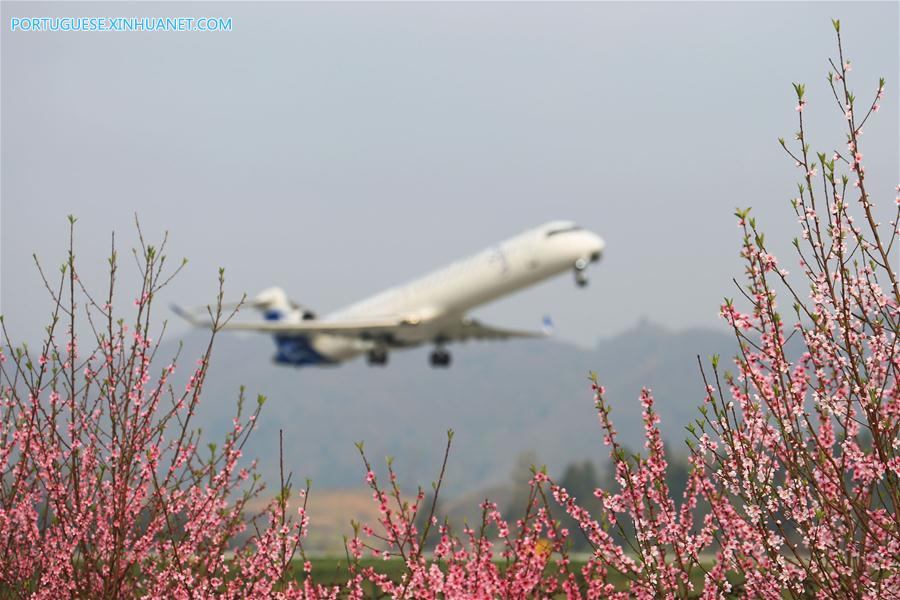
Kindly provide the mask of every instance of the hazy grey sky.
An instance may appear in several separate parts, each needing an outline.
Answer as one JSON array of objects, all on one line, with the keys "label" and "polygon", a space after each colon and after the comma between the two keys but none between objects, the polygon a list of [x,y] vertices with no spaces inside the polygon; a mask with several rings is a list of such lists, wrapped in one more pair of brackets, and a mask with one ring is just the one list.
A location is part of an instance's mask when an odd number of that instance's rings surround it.
[{"label": "hazy grey sky", "polygon": [[[34,337],[44,324],[48,306],[30,258],[33,251],[53,266],[64,260],[67,213],[78,215],[78,255],[84,280],[101,283],[110,230],[115,230],[124,249],[136,243],[131,215],[137,210],[148,237],[171,232],[170,254],[192,261],[162,300],[193,304],[213,299],[217,266],[227,267],[231,296],[278,284],[304,304],[325,312],[411,278],[549,219],[573,219],[607,238],[607,254],[587,290],[577,290],[568,276],[486,307],[478,315],[498,325],[536,327],[544,313],[553,314],[560,337],[585,344],[622,330],[644,316],[673,328],[716,324],[720,299],[734,294],[731,277],[741,275],[733,207],[752,205],[789,268],[796,264],[787,247],[796,227],[788,204],[798,174],[775,141],[797,129],[791,81],[806,81],[813,149],[829,151],[843,144],[842,124],[826,85],[827,58],[835,52],[831,17],[840,17],[859,98],[869,99],[881,74],[888,78],[887,99],[862,139],[873,191],[883,206],[892,206],[898,177],[898,3],[527,3],[213,3],[2,3],[2,310],[16,336]],[[233,33],[10,33],[13,16],[105,16],[232,16]]]}]

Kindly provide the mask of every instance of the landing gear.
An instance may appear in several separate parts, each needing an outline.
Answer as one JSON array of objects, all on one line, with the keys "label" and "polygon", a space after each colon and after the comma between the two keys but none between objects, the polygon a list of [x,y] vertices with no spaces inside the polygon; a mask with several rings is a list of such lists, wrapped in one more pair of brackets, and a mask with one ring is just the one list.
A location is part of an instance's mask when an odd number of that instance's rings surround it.
[{"label": "landing gear", "polygon": [[581,258],[574,263],[574,273],[575,281],[578,287],[584,287],[588,285],[589,280],[586,271],[588,264],[588,260]]},{"label": "landing gear", "polygon": [[367,355],[367,361],[370,366],[383,366],[387,364],[388,360],[388,351],[384,348],[376,348],[369,351]]},{"label": "landing gear", "polygon": [[438,346],[430,355],[430,363],[432,367],[440,367],[445,368],[450,366],[451,362],[451,356],[449,352]]}]

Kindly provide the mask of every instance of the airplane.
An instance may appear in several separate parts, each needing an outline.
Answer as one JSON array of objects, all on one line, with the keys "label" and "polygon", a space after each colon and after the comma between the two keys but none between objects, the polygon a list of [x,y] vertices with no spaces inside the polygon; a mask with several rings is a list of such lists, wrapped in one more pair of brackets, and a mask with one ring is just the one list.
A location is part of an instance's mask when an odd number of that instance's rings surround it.
[{"label": "airplane", "polygon": [[[352,305],[319,318],[314,312],[290,300],[280,287],[268,288],[240,306],[250,306],[262,312],[263,322],[228,321],[221,329],[252,331],[274,334],[277,351],[272,361],[281,365],[336,365],[365,354],[369,365],[386,366],[390,351],[430,344],[435,346],[429,356],[431,367],[448,367],[452,359],[446,345],[472,339],[497,340],[547,337],[550,323],[546,317],[544,331],[523,331],[487,326],[466,315],[472,309],[572,269],[578,287],[588,285],[587,267],[602,257],[606,242],[601,237],[568,221],[553,221],[527,231],[407,284],[391,288]],[[173,306],[175,312],[194,326],[212,327],[212,323],[200,316],[210,307],[188,310]]]}]

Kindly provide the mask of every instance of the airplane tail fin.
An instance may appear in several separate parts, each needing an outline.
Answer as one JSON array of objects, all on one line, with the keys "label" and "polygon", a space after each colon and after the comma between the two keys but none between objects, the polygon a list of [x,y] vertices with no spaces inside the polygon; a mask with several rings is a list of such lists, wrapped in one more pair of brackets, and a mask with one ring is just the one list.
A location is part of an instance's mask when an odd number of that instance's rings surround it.
[{"label": "airplane tail fin", "polygon": [[[288,323],[297,323],[303,320],[316,319],[315,313],[290,300],[284,290],[278,287],[272,287],[264,290],[251,299],[244,299],[238,302],[225,302],[221,304],[222,309],[228,311],[240,308],[252,308],[258,310],[266,321],[282,321]],[[209,327],[213,325],[211,312],[213,309],[209,306],[186,309],[172,303],[171,308],[174,313],[187,321],[195,327]],[[276,339],[281,343],[280,336],[276,335]],[[297,351],[292,351],[295,355]]]},{"label": "airplane tail fin", "polygon": [[283,320],[294,321],[314,319],[315,315],[312,311],[289,299],[285,291],[279,287],[270,287],[257,294],[248,304],[262,312],[264,319],[272,321],[279,321]]},{"label": "airplane tail fin", "polygon": [[275,321],[282,320],[290,316],[292,309],[291,303],[285,291],[279,287],[271,287],[263,290],[250,300],[247,304],[259,310],[263,315],[266,320]]}]

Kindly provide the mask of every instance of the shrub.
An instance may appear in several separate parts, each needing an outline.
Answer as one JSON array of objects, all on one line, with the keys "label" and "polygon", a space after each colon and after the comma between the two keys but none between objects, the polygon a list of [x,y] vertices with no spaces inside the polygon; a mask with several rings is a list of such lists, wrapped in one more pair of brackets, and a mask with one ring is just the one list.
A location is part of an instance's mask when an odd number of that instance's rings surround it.
[{"label": "shrub", "polygon": [[[602,585],[606,566],[630,578],[630,593],[641,597],[687,596],[693,593],[692,572],[704,573],[703,597],[721,597],[738,592],[755,597],[877,597],[900,590],[900,486],[900,404],[898,335],[900,291],[891,256],[898,233],[899,198],[890,231],[880,226],[867,188],[860,141],[863,126],[878,110],[885,82],[880,80],[872,101],[861,106],[847,84],[851,64],[843,55],[839,21],[835,21],[838,55],[827,78],[847,128],[847,152],[811,155],[804,124],[805,86],[795,83],[799,124],[795,144],[780,143],[802,173],[793,205],[803,235],[794,241],[802,276],[799,284],[778,264],[748,209],[736,213],[743,235],[741,254],[746,264],[746,284],[741,290],[747,313],[730,299],[720,309],[740,344],[740,354],[734,358],[734,372],[722,371],[718,356],[700,370],[708,391],[698,420],[688,427],[692,470],[681,507],[677,510],[664,480],[667,467],[650,390],[641,392],[648,456],[628,457],[619,447],[603,388],[595,380],[594,389],[605,443],[611,447],[619,490],[596,492],[605,507],[598,521],[578,507],[564,489],[551,485],[554,496],[580,523],[596,552],[586,571],[590,589]],[[601,524],[615,528],[633,527],[636,534],[626,550],[615,544]],[[787,325],[776,300],[786,295],[792,306],[791,324]],[[785,348],[792,336],[803,348],[795,358]],[[737,588],[725,577],[728,572],[742,575]]]},{"label": "shrub", "polygon": [[[155,296],[172,277],[164,277],[163,243],[159,250],[142,242],[137,253],[142,279],[131,326],[114,316],[112,304],[118,266],[114,245],[109,260],[109,289],[104,299],[96,300],[80,283],[72,244],[55,287],[43,277],[55,307],[41,347],[36,353],[25,345],[14,347],[3,326],[7,355],[0,353],[0,408],[3,418],[0,434],[0,596],[112,598],[142,596],[175,597],[263,595],[282,584],[305,522],[285,519],[286,502],[275,500],[262,518],[263,525],[243,546],[232,548],[235,536],[248,526],[242,513],[247,501],[258,494],[262,486],[250,470],[238,467],[241,451],[264,400],[260,397],[252,413],[245,416],[242,389],[233,425],[220,448],[210,443],[208,456],[199,451],[199,431],[192,429],[192,418],[201,396],[216,330],[182,391],[170,383],[179,357],[151,373],[159,344],[151,340],[151,317]],[[211,316],[217,325],[230,318],[221,309],[221,271],[219,301]],[[90,332],[88,351],[77,332],[84,327]],[[74,218],[70,217],[70,240],[74,240]]]}]

